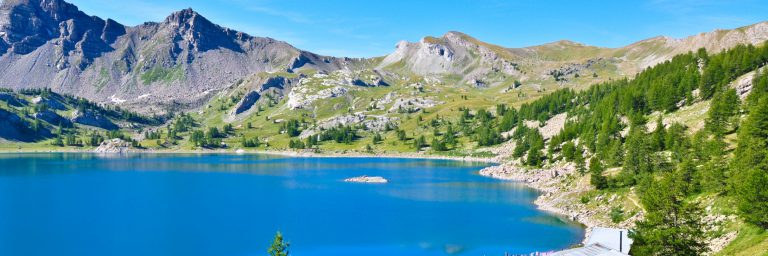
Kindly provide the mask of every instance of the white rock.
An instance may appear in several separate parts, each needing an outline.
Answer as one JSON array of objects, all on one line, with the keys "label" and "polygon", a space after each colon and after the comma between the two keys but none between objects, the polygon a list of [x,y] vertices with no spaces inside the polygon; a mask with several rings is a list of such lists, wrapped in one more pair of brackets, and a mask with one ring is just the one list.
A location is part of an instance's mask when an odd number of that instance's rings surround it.
[{"label": "white rock", "polygon": [[117,139],[107,140],[103,141],[94,151],[96,153],[122,153],[127,152],[131,145],[131,143],[121,140],[123,139],[115,138]]},{"label": "white rock", "polygon": [[356,177],[350,178],[343,180],[346,182],[365,183],[386,183],[389,181],[384,178],[379,176],[371,176],[373,177],[365,176],[359,176],[361,177]]}]

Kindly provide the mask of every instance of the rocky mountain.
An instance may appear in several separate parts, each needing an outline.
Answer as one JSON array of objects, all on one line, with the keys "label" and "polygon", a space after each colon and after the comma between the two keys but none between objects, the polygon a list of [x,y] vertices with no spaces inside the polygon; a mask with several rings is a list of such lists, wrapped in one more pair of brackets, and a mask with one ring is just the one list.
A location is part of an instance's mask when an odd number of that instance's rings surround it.
[{"label": "rocky mountain", "polygon": [[[523,48],[508,48],[483,42],[461,32],[449,32],[441,37],[425,37],[418,42],[399,42],[393,52],[386,56],[367,59],[357,59],[322,56],[298,49],[285,42],[269,38],[257,37],[219,26],[190,9],[175,12],[161,22],[149,22],[132,27],[83,13],[77,7],[62,0],[6,0],[0,6],[0,88],[51,88],[57,92],[75,95],[145,113],[162,113],[175,110],[192,110],[204,105],[217,93],[244,86],[247,96],[234,113],[242,113],[268,89],[278,95],[287,95],[304,76],[344,71],[345,83],[369,86],[403,83],[414,77],[442,83],[480,88],[505,87],[507,91],[521,86],[536,91],[566,87],[579,88],[611,78],[629,76],[645,68],[669,59],[675,55],[703,47],[714,52],[739,44],[763,42],[768,39],[768,22],[731,30],[720,30],[680,39],[657,37],[619,48],[605,48],[564,41]],[[274,86],[274,81],[282,81],[279,86]]]},{"label": "rocky mountain", "polygon": [[405,71],[420,75],[463,74],[463,81],[468,82],[480,87],[486,86],[486,80],[499,73],[504,78],[508,76],[519,76],[521,73],[515,62],[515,56],[505,49],[498,46],[487,44],[460,32],[449,32],[440,38],[426,37],[416,43],[411,43],[404,41],[398,43],[394,52],[386,56],[378,66],[384,69],[390,68],[396,71]]},{"label": "rocky mountain", "polygon": [[119,103],[144,112],[161,111],[169,107],[192,108],[205,101],[210,93],[227,87],[247,75],[263,72],[293,72],[304,69],[330,71],[354,65],[355,60],[322,56],[297,49],[286,43],[269,38],[255,37],[216,25],[191,9],[183,10],[172,14],[160,23],[148,22],[135,27],[125,26],[114,21],[86,15],[73,5],[60,0],[8,0],[0,6],[0,88],[36,88],[49,87],[58,92],[73,94],[104,102]]},{"label": "rocky mountain", "polygon": [[731,30],[717,30],[680,39],[661,36],[645,40],[620,48],[608,48],[586,45],[575,42],[564,40],[537,46],[522,48],[508,48],[483,42],[460,32],[449,32],[441,37],[425,37],[418,42],[399,41],[394,52],[384,57],[378,68],[424,75],[460,75],[463,82],[481,87],[499,84],[510,78],[520,81],[538,84],[546,84],[552,80],[559,82],[571,80],[575,74],[588,75],[595,73],[601,73],[610,77],[631,75],[649,67],[670,59],[676,55],[704,48],[711,52],[718,52],[740,44],[758,44],[768,40],[768,21]]}]

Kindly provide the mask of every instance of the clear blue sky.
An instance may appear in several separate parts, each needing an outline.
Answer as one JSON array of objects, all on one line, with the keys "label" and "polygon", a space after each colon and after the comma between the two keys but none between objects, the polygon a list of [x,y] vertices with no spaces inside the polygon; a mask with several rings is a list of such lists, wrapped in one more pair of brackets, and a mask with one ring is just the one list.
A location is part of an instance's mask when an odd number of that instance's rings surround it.
[{"label": "clear blue sky", "polygon": [[441,1],[399,0],[382,1],[362,0],[305,0],[299,1],[261,0],[69,0],[89,14],[114,19],[126,25],[136,25],[146,21],[160,21],[173,11],[191,7],[215,23],[256,36],[270,37],[288,42],[299,48],[326,55],[356,57],[380,56],[390,53],[399,40],[417,41],[425,35],[439,36],[448,31],[461,31],[484,41],[508,47],[525,47],[565,39],[598,46],[617,47],[658,35],[681,37],[720,28],[733,28],[768,20],[768,0],[713,0],[580,1],[446,0]]}]

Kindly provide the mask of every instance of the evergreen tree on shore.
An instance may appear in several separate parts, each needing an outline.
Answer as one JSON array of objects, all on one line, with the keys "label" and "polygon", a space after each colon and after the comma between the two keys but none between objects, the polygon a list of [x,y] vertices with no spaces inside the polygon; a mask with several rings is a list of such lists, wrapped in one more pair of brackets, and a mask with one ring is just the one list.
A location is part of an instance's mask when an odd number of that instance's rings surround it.
[{"label": "evergreen tree on shore", "polygon": [[270,256],[289,256],[289,248],[290,244],[284,240],[283,236],[282,236],[281,232],[278,231],[275,236],[273,242],[267,251]]},{"label": "evergreen tree on shore", "polygon": [[684,190],[685,182],[678,180],[673,174],[667,174],[659,180],[647,181],[641,196],[641,200],[646,212],[644,220],[637,222],[636,228],[630,232],[629,236],[634,240],[630,255],[701,255],[707,251],[707,246],[703,242],[705,235],[701,228],[703,224],[699,218],[704,214],[697,204],[686,202]]}]

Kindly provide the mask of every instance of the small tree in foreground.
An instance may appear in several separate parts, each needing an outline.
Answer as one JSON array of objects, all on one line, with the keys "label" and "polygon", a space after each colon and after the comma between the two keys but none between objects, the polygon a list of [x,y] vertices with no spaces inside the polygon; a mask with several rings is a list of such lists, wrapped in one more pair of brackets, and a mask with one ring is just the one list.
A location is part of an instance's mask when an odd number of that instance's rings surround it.
[{"label": "small tree in foreground", "polygon": [[268,249],[268,254],[271,256],[288,256],[289,254],[289,248],[290,244],[288,242],[284,241],[282,234],[278,231],[275,236],[272,244]]}]

